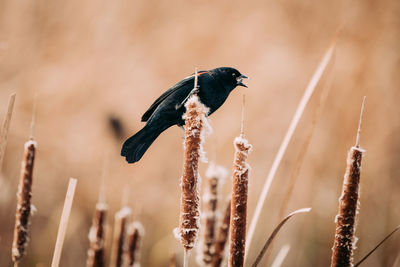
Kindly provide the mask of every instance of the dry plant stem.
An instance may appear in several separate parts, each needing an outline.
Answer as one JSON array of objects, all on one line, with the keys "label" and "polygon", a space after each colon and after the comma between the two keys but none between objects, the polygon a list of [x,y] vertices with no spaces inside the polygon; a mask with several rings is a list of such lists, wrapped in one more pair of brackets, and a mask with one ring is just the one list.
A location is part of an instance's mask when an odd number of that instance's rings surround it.
[{"label": "dry plant stem", "polygon": [[231,201],[229,200],[227,204],[225,213],[223,219],[219,228],[217,236],[215,242],[215,247],[212,260],[211,266],[216,267],[217,267],[221,266],[224,256],[225,247],[228,239],[230,222],[231,210]]},{"label": "dry plant stem", "polygon": [[187,267],[189,266],[189,262],[190,250],[184,249],[184,254],[183,263],[183,267]]},{"label": "dry plant stem", "polygon": [[248,195],[248,184],[249,166],[247,162],[248,153],[251,152],[252,147],[242,135],[234,140],[234,144],[236,152],[235,153],[233,177],[231,209],[230,228],[230,243],[229,262],[229,266],[236,267],[244,266],[244,259],[246,236],[247,201]]},{"label": "dry plant stem", "polygon": [[207,109],[198,99],[197,95],[192,95],[186,103],[186,112],[184,116],[185,122],[185,134],[183,174],[181,184],[180,224],[179,231],[181,243],[186,251],[193,248],[197,238],[200,224],[199,189],[199,180],[198,165],[200,154],[201,145],[204,137],[202,133],[206,119]]},{"label": "dry plant stem", "polygon": [[62,213],[59,227],[56,242],[55,248],[52,261],[51,267],[58,267],[60,261],[63,244],[65,237],[66,232],[73,201],[75,191],[77,182],[77,180],[73,178],[70,178],[66,196]]},{"label": "dry plant stem", "polygon": [[97,203],[95,213],[93,219],[92,225],[90,229],[89,234],[90,247],[88,251],[87,267],[101,267],[105,266],[105,231],[106,217],[108,208],[107,204],[103,203]]},{"label": "dry plant stem", "polygon": [[274,160],[268,175],[266,179],[261,193],[259,198],[249,227],[246,250],[246,256],[252,241],[256,227],[269,191],[271,185],[284,154],[296,128],[299,121],[309,100],[331,59],[333,55],[336,46],[336,42],[333,42],[328,49],[325,54],[319,65],[313,75],[305,91],[293,117],[289,127],[277,153]]},{"label": "dry plant stem", "polygon": [[258,255],[255,261],[252,265],[252,267],[256,267],[259,264],[268,248],[276,236],[283,225],[292,217],[297,214],[302,213],[306,213],[310,211],[312,209],[310,208],[304,208],[295,211],[291,213],[286,217],[276,226],[274,230],[270,236],[267,240],[262,249]]},{"label": "dry plant stem", "polygon": [[6,116],[3,123],[1,131],[0,148],[0,171],[1,173],[3,163],[4,155],[6,147],[7,142],[7,138],[9,130],[13,109],[15,101],[16,94],[14,93],[10,95],[10,96],[8,104],[8,108]]},{"label": "dry plant stem", "polygon": [[176,256],[176,255],[174,252],[170,254],[169,263],[169,267],[177,267]]},{"label": "dry plant stem", "polygon": [[352,147],[348,154],[347,163],[347,167],[343,183],[342,194],[339,200],[339,212],[335,219],[336,223],[336,229],[331,262],[331,267],[340,267],[353,266],[353,257],[355,224],[357,208],[358,204],[360,175],[362,154],[364,151],[358,147]]},{"label": "dry plant stem", "polygon": [[331,83],[330,79],[323,88],[319,98],[319,100],[314,110],[312,119],[310,127],[308,131],[305,139],[300,149],[300,151],[296,159],[295,166],[291,174],[290,179],[288,183],[289,185],[284,195],[282,204],[279,213],[278,220],[281,221],[284,217],[286,210],[297,180],[307,152],[318,120],[321,113],[322,108],[324,105],[329,89]]},{"label": "dry plant stem", "polygon": [[288,245],[284,245],[280,250],[277,255],[272,264],[271,267],[280,267],[285,259],[290,249],[290,246]]},{"label": "dry plant stem", "polygon": [[134,222],[129,225],[128,230],[128,252],[127,250],[128,258],[128,266],[132,266],[139,267],[140,265],[140,254],[141,244],[144,234],[144,229],[141,223],[139,222]]},{"label": "dry plant stem", "polygon": [[115,214],[114,228],[114,232],[112,246],[110,262],[110,267],[119,267],[123,266],[123,256],[125,248],[126,231],[128,220],[131,214],[131,209],[128,207],[124,207]]},{"label": "dry plant stem", "polygon": [[358,262],[353,266],[356,267],[360,265],[363,262],[372,254],[387,240],[396,232],[400,229],[400,225],[398,226],[377,245],[366,255]]},{"label": "dry plant stem", "polygon": [[29,238],[28,233],[28,229],[30,222],[31,208],[32,186],[33,178],[32,178],[34,163],[36,147],[36,141],[30,140],[25,143],[24,155],[21,168],[20,179],[18,187],[17,197],[18,195],[15,223],[14,234],[12,249],[12,258],[13,262],[19,262],[26,253],[26,249],[28,242]]}]

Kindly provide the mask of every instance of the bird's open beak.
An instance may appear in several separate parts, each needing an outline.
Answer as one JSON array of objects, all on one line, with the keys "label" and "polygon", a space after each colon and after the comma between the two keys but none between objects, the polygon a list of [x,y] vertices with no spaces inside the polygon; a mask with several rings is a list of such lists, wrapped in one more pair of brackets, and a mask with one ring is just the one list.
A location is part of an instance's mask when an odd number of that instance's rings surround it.
[{"label": "bird's open beak", "polygon": [[244,75],[240,75],[242,76],[238,77],[237,81],[237,85],[240,86],[246,87],[247,89],[247,85],[243,84],[243,79],[250,79],[246,76]]}]

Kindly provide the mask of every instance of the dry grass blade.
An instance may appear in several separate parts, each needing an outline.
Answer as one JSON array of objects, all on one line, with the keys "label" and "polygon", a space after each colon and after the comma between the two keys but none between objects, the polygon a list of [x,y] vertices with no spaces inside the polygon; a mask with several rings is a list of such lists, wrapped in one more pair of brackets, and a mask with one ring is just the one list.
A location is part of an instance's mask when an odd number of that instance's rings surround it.
[{"label": "dry grass blade", "polygon": [[[325,102],[329,89],[331,83],[331,79],[328,80],[322,90],[317,104],[314,109],[312,120],[306,136],[296,159],[295,164],[288,183],[289,184],[284,195],[281,207],[279,213],[278,220],[281,221],[284,217],[286,210],[297,180],[306,155],[318,120]],[[329,68],[332,69],[332,66]]]},{"label": "dry grass blade", "polygon": [[90,227],[89,235],[90,247],[88,251],[87,267],[101,267],[105,266],[105,229],[106,217],[108,208],[107,204],[98,202],[96,205],[96,208],[91,228]]},{"label": "dry grass blade", "polygon": [[10,95],[8,104],[8,108],[6,116],[3,122],[2,129],[1,128],[0,151],[0,171],[1,173],[3,163],[4,155],[6,147],[7,142],[7,138],[9,130],[13,109],[15,101],[16,95],[15,93],[14,93]]},{"label": "dry grass blade", "polygon": [[233,176],[231,208],[230,229],[230,243],[229,262],[229,266],[239,267],[244,265],[244,260],[246,237],[247,202],[248,194],[248,179],[250,167],[247,161],[248,154],[251,152],[252,148],[251,144],[249,144],[247,138],[246,140],[242,134],[234,140],[235,154]]},{"label": "dry grass blade", "polygon": [[400,225],[399,225],[389,234],[378,244],[368,253],[358,262],[353,266],[356,267],[360,265],[363,262],[373,253],[387,240],[397,231],[400,229]]},{"label": "dry grass blade", "polygon": [[282,264],[288,253],[290,249],[290,246],[288,245],[284,245],[280,250],[277,255],[272,264],[271,267],[280,267]]},{"label": "dry grass blade", "polygon": [[72,178],[70,178],[63,209],[57,236],[55,248],[52,261],[51,267],[58,267],[60,261],[62,249],[64,241],[68,223],[72,206],[72,204],[75,192],[77,181],[76,179]]},{"label": "dry grass blade", "polygon": [[258,255],[255,261],[252,265],[252,267],[256,267],[259,264],[268,248],[271,243],[283,225],[292,217],[297,214],[310,212],[311,208],[304,208],[295,211],[291,213],[287,216],[277,225],[272,233],[264,245],[262,249]]},{"label": "dry grass blade", "polygon": [[13,245],[12,246],[12,259],[14,263],[20,261],[22,257],[26,254],[26,249],[28,242],[29,238],[28,234],[29,234],[28,228],[30,223],[30,217],[32,209],[31,200],[32,194],[33,172],[36,148],[36,141],[30,140],[25,143],[24,156],[22,163],[17,195],[18,199],[15,222]]},{"label": "dry grass blade", "polygon": [[259,198],[249,227],[247,243],[246,250],[246,254],[247,254],[253,238],[258,221],[269,191],[271,185],[284,154],[300,119],[310,98],[333,56],[336,45],[335,40],[329,47],[317,68],[312,77],[299,103],[293,118],[277,153],[274,160],[268,175],[266,179],[261,193]]},{"label": "dry grass blade", "polygon": [[219,229],[215,242],[215,246],[211,266],[216,267],[217,267],[221,266],[224,256],[225,247],[228,239],[230,222],[231,208],[231,203],[230,199],[227,203],[227,204],[224,216],[219,228]]}]

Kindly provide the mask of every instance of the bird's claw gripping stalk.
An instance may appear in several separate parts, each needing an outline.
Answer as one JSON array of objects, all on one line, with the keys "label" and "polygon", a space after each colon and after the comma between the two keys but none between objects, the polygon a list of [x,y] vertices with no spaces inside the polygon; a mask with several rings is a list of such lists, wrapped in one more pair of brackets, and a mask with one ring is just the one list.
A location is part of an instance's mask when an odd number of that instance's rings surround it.
[{"label": "bird's claw gripping stalk", "polygon": [[199,86],[195,87],[194,87],[188,95],[181,103],[176,105],[175,108],[177,110],[181,108],[192,95],[198,94],[199,90]]}]

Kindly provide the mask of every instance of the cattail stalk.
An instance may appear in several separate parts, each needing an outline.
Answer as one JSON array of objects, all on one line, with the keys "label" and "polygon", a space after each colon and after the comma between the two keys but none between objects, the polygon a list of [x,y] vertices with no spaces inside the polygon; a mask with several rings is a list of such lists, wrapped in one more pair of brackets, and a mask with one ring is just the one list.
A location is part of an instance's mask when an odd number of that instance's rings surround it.
[{"label": "cattail stalk", "polygon": [[217,210],[217,204],[219,196],[219,187],[224,181],[227,175],[227,170],[221,166],[218,166],[211,162],[206,172],[206,184],[205,191],[203,195],[203,199],[204,209],[202,213],[202,231],[200,243],[198,247],[198,263],[201,265],[210,265],[213,256],[216,234]]},{"label": "cattail stalk", "polygon": [[353,266],[353,251],[355,248],[355,236],[354,236],[356,224],[356,215],[359,202],[359,186],[360,180],[361,162],[364,151],[359,145],[359,140],[361,128],[361,122],[365,100],[365,96],[362,106],[356,142],[356,145],[350,148],[347,159],[347,166],[344,178],[341,197],[339,199],[339,212],[335,219],[336,225],[336,229],[334,243],[332,250],[331,267],[342,267]]},{"label": "cattail stalk", "polygon": [[3,122],[2,128],[0,134],[1,137],[0,142],[0,171],[2,170],[3,160],[7,142],[7,138],[9,130],[12,114],[16,96],[16,94],[14,93],[10,95],[10,96],[8,104],[8,108],[6,116]]},{"label": "cattail stalk", "polygon": [[247,200],[248,196],[248,178],[250,166],[248,165],[247,160],[248,155],[252,148],[247,139],[246,140],[242,134],[234,140],[235,151],[232,192],[231,214],[230,223],[230,243],[229,266],[234,267],[240,267],[244,265],[244,261],[246,237]]},{"label": "cattail stalk", "polygon": [[[37,144],[34,138],[35,112],[36,111],[36,96],[35,98],[30,129],[30,137],[24,146],[24,154],[21,169],[17,195],[18,200],[17,201],[16,215],[12,251],[12,258],[15,267],[26,253],[26,249],[29,240],[28,229],[30,222],[30,214],[34,211],[34,207],[31,203],[33,176],[33,170],[35,158]],[[15,99],[15,93],[10,98],[9,108],[7,116],[3,126],[2,137],[6,137],[7,135],[9,124]],[[3,149],[0,153],[4,153]]]},{"label": "cattail stalk", "polygon": [[105,240],[106,228],[105,230],[108,207],[106,203],[105,193],[105,187],[106,165],[107,162],[104,158],[103,168],[100,187],[98,200],[92,222],[92,225],[89,231],[89,235],[88,236],[90,244],[89,245],[87,263],[87,267],[101,267],[105,266]]},{"label": "cattail stalk", "polygon": [[137,221],[136,221],[132,223],[128,226],[127,234],[128,232],[128,243],[127,258],[128,266],[131,267],[140,267],[140,253],[141,245],[144,234],[144,229],[141,223]]},{"label": "cattail stalk", "polygon": [[224,258],[225,247],[228,239],[229,233],[230,222],[231,210],[231,200],[229,199],[223,219],[219,227],[218,233],[215,242],[215,247],[212,260],[211,266],[216,267],[222,266],[221,265]]},{"label": "cattail stalk", "polygon": [[29,239],[28,233],[28,229],[30,222],[30,217],[32,209],[31,201],[32,193],[33,171],[36,148],[37,144],[34,140],[30,140],[25,143],[24,154],[21,169],[20,179],[18,187],[18,194],[17,192],[18,200],[16,214],[13,243],[12,248],[12,259],[14,263],[19,262],[26,253],[26,249]]},{"label": "cattail stalk", "polygon": [[101,267],[105,266],[105,230],[106,218],[108,207],[106,203],[97,202],[92,224],[89,232],[89,236],[90,246],[88,252],[87,267]]},{"label": "cattail stalk", "polygon": [[[204,141],[205,130],[207,125],[206,115],[208,114],[208,110],[200,101],[197,95],[195,94],[190,97],[185,105],[186,109],[186,113],[184,114],[185,124],[184,160],[183,169],[183,173],[181,183],[181,197],[179,231],[180,241],[184,248],[184,266],[187,266],[188,256],[189,251],[194,247],[198,235],[200,224],[199,189],[199,178],[198,164],[202,151],[202,144]],[[198,86],[195,83],[195,88]],[[197,69],[196,71],[196,78],[197,76]]]},{"label": "cattail stalk", "polygon": [[125,250],[126,244],[126,230],[129,218],[131,214],[131,209],[126,206],[119,211],[115,214],[114,231],[112,247],[110,263],[110,267],[119,267],[123,266],[123,255]]},{"label": "cattail stalk", "polygon": [[55,248],[52,261],[51,267],[58,267],[60,262],[62,249],[66,233],[68,223],[72,206],[72,204],[75,192],[77,181],[76,179],[72,178],[70,178],[68,187],[64,204],[57,236]]}]

